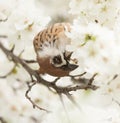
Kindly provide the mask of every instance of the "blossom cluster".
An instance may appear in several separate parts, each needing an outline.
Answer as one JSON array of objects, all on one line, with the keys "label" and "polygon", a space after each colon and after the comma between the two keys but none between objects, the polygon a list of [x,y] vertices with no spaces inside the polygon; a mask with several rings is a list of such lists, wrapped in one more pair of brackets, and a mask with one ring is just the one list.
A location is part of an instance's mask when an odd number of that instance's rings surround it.
[{"label": "blossom cluster", "polygon": [[[88,115],[90,121],[84,121],[86,122],[90,122],[101,123],[105,122],[106,123],[115,123],[113,122],[120,123],[119,102],[120,102],[119,95],[120,90],[119,85],[120,85],[119,81],[120,77],[119,78],[120,69],[119,71],[120,63],[120,37],[119,35],[120,31],[119,27],[120,23],[120,18],[119,14],[120,10],[119,5],[120,5],[120,1],[116,0],[89,0],[91,1],[85,0],[72,0],[69,5],[71,9],[70,8],[70,13],[76,16],[77,17],[73,20],[72,31],[72,32],[67,34],[73,41],[71,46],[67,46],[69,50],[74,50],[74,56],[72,57],[77,57],[79,64],[79,68],[75,73],[79,71],[87,71],[89,74],[98,73],[97,77],[96,78],[95,83],[99,85],[101,87],[97,91],[91,94],[91,91],[89,94],[89,100],[87,100],[87,104],[88,104],[88,102],[91,109],[86,109],[86,111],[85,111],[89,116]],[[83,107],[85,108],[89,105],[84,104],[83,103]],[[117,78],[114,77],[117,76]],[[90,111],[93,110],[95,111]]]}]

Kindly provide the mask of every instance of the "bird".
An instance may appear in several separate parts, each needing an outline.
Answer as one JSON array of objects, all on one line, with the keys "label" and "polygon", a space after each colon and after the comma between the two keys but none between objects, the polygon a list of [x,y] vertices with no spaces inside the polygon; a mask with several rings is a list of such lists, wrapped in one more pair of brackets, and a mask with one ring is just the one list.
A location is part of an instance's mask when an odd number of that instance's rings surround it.
[{"label": "bird", "polygon": [[71,27],[70,23],[65,22],[61,23],[56,23],[50,26],[49,26],[41,31],[34,37],[33,42],[34,48],[36,55],[36,59],[38,63],[40,68],[39,67],[39,71],[38,69],[39,74],[47,74],[52,76],[59,77],[69,76],[70,72],[74,70],[78,67],[78,65],[73,63],[70,63],[71,56],[73,53],[74,52],[66,51],[66,46],[71,42],[70,38],[66,35],[66,32],[70,32],[71,31]]}]

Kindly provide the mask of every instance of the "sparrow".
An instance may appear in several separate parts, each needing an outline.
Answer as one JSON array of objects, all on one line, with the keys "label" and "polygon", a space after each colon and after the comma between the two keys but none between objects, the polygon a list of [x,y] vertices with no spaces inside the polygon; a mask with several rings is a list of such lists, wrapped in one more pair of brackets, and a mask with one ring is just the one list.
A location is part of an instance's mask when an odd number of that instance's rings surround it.
[{"label": "sparrow", "polygon": [[66,45],[70,44],[71,41],[69,37],[67,37],[66,32],[70,32],[71,31],[70,24],[68,23],[56,23],[44,29],[37,34],[34,38],[33,43],[36,54],[37,59],[36,57],[38,63],[40,67],[39,71],[38,69],[39,74],[48,74],[53,76],[60,77],[69,76],[69,73],[74,70],[78,67],[78,65],[70,63],[70,59],[73,52],[66,51]]}]

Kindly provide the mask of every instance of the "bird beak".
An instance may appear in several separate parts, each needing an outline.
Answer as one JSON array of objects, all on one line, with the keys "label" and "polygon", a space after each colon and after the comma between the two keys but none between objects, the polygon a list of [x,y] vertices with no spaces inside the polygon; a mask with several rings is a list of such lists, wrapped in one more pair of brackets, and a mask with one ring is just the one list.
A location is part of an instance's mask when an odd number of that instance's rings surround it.
[{"label": "bird beak", "polygon": [[78,65],[67,63],[69,64],[61,66],[62,69],[67,71],[71,71],[75,70],[78,66]]},{"label": "bird beak", "polygon": [[69,71],[71,71],[75,70],[78,66],[79,65],[71,64],[69,63],[67,66]]}]

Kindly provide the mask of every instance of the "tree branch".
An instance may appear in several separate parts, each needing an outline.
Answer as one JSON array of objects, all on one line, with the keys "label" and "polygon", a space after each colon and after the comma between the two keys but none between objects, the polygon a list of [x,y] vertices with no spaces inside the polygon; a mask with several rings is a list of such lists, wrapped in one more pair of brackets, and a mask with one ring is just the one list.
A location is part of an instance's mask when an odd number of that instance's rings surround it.
[{"label": "tree branch", "polygon": [[[92,85],[94,78],[97,75],[93,75],[93,77],[89,79],[83,78],[82,79],[81,76],[82,75],[83,75],[86,73],[80,74],[81,75],[79,76],[77,74],[77,77],[80,77],[80,78],[79,79],[74,78],[76,77],[76,76],[69,76],[70,77],[71,77],[71,79],[80,83],[83,83],[81,84],[77,84],[79,85],[73,84],[73,86],[69,87],[68,86],[66,87],[57,86],[56,83],[60,78],[55,79],[53,82],[50,82],[42,78],[38,72],[36,71],[38,70],[34,70],[28,66],[28,62],[30,61],[26,60],[25,60],[14,54],[13,51],[14,48],[11,49],[13,50],[8,50],[8,49],[4,47],[4,46],[0,41],[0,49],[4,52],[7,57],[11,59],[12,62],[13,60],[14,64],[19,64],[27,71],[31,78],[31,82],[33,82],[33,85],[37,83],[42,84],[47,87],[53,89],[51,90],[55,90],[55,92],[59,94],[63,94],[67,95],[70,93],[68,92],[75,91],[82,89],[89,89],[96,90],[98,87],[94,85]],[[42,110],[46,110],[44,109],[39,107],[35,104],[34,103],[34,102],[30,100],[32,99],[28,97],[28,94],[31,90],[32,86],[28,86],[29,89],[26,92],[26,96],[33,105],[33,107],[36,107]]]},{"label": "tree branch", "polygon": [[0,116],[0,123],[7,123],[4,119],[4,118]]},{"label": "tree branch", "polygon": [[0,38],[7,38],[7,36],[5,35],[0,35]]},{"label": "tree branch", "polygon": [[8,17],[4,18],[6,19],[0,19],[0,22],[6,22],[8,19]]},{"label": "tree branch", "polygon": [[28,89],[25,94],[26,98],[32,103],[33,107],[33,108],[37,108],[41,110],[43,110],[47,112],[51,112],[47,110],[38,106],[38,105],[34,103],[30,96],[28,95],[34,85],[36,85],[36,83],[35,82],[31,84],[28,82],[27,85],[28,85]]}]

